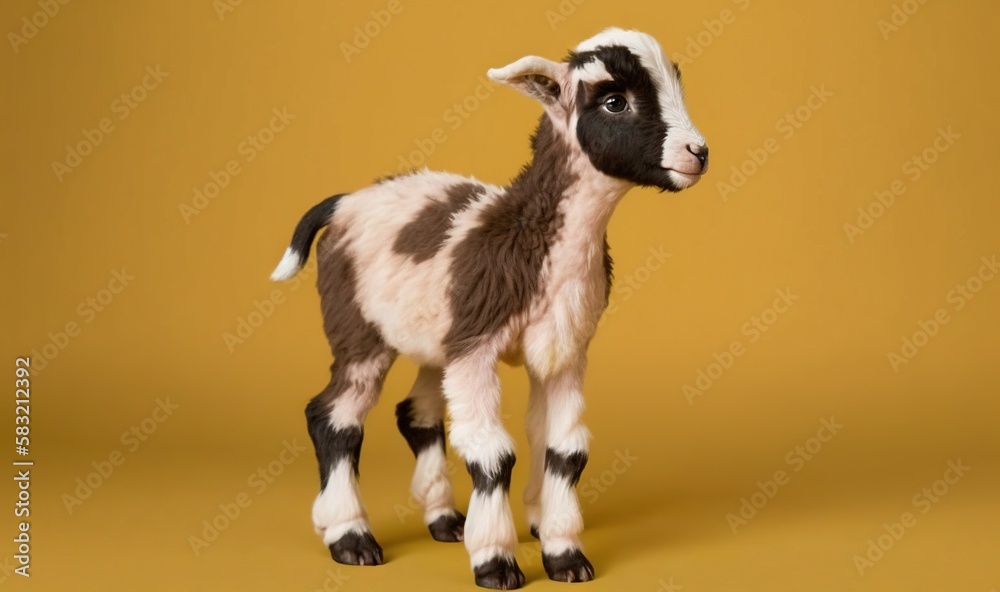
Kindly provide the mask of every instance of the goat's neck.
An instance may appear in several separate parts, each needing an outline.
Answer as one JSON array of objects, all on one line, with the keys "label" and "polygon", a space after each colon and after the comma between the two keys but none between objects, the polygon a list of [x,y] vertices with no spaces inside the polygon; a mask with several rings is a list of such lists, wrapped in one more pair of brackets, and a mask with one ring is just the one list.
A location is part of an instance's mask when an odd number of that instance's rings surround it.
[{"label": "goat's neck", "polygon": [[603,282],[606,274],[605,247],[605,235],[614,209],[632,186],[629,182],[607,176],[597,170],[577,144],[557,135],[544,117],[532,141],[534,157],[514,180],[510,187],[511,193],[520,203],[520,216],[522,223],[535,230],[547,229],[539,239],[547,244],[551,277],[566,280],[578,278],[585,282]]},{"label": "goat's neck", "polygon": [[607,176],[594,168],[588,156],[584,154],[577,143],[569,141],[554,130],[548,118],[544,116],[532,140],[533,159],[513,181],[511,189],[529,200],[524,205],[529,209],[547,210],[559,220],[559,233],[552,238],[567,247],[588,255],[602,254],[605,235],[610,218],[616,206],[633,185],[629,182]]}]

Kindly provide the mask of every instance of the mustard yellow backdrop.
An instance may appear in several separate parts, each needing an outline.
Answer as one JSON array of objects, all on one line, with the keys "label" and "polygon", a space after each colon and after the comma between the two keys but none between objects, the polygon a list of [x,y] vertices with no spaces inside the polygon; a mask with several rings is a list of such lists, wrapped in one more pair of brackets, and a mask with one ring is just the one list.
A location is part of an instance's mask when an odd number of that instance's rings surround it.
[{"label": "mustard yellow backdrop", "polygon": [[[319,482],[302,409],[325,383],[330,357],[322,331],[312,265],[294,282],[273,285],[267,279],[304,210],[330,194],[350,191],[400,167],[429,166],[505,183],[528,157],[528,136],[542,110],[523,95],[487,82],[485,71],[530,53],[555,58],[608,25],[653,33],[684,72],[689,113],[712,147],[711,171],[699,185],[677,196],[636,189],[622,203],[609,229],[617,276],[611,307],[591,348],[587,418],[595,439],[580,491],[588,529],[582,538],[598,574],[586,590],[942,590],[995,592],[1000,585],[998,353],[1000,349],[1000,215],[996,160],[1000,8],[987,0],[612,2],[573,0],[478,2],[390,0],[285,3],[10,0],[1,9],[4,132],[0,248],[4,284],[0,365],[9,375],[1,398],[0,587],[13,590],[470,590],[474,586],[463,547],[431,542],[407,492],[413,459],[394,426],[392,409],[416,374],[410,362],[399,361],[368,424],[361,464],[363,494],[389,563],[379,568],[338,567],[312,532],[309,509]],[[544,577],[537,543],[528,537],[519,500],[527,470],[524,453],[514,472],[514,511],[523,540],[518,558],[534,590],[561,588]],[[522,452],[526,381],[520,370],[503,369],[505,418]],[[16,361],[30,356],[28,454],[16,452]],[[458,504],[464,509],[471,484],[453,452]]]}]

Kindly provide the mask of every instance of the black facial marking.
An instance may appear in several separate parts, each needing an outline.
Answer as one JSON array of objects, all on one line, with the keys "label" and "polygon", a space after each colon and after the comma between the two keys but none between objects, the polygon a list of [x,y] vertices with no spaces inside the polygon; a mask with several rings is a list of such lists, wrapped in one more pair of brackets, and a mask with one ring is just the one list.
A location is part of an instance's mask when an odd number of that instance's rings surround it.
[{"label": "black facial marking", "polygon": [[576,486],[587,463],[588,457],[587,452],[579,451],[567,455],[560,453],[552,449],[547,449],[545,456],[545,469],[548,473],[566,478],[572,486]]},{"label": "black facial marking", "polygon": [[550,555],[543,553],[543,566],[549,578],[556,581],[569,582],[586,582],[594,579],[594,570],[592,565],[579,549],[573,549],[558,555]]},{"label": "black facial marking", "polygon": [[439,445],[444,451],[444,425],[442,421],[431,427],[418,427],[413,425],[413,403],[411,399],[405,399],[396,406],[397,427],[407,442],[414,455],[418,456],[422,451]]},{"label": "black facial marking", "polygon": [[358,475],[360,453],[363,437],[363,429],[359,427],[353,427],[345,429],[335,429],[330,425],[329,418],[330,410],[322,395],[311,400],[306,409],[308,430],[314,446],[319,467],[321,490],[325,489],[330,473],[336,465],[345,458],[351,459],[354,473]]},{"label": "black facial marking", "polygon": [[[595,167],[606,174],[644,186],[654,186],[662,190],[679,191],[666,170],[661,167],[664,140],[669,132],[668,126],[663,122],[656,85],[638,57],[622,46],[602,46],[592,51],[571,54],[568,60],[571,68],[581,68],[589,62],[600,60],[613,79],[589,85],[581,81],[578,86],[576,99],[578,116],[577,133],[581,146]],[[609,113],[603,107],[603,101],[610,93],[622,93],[630,98],[632,108],[620,113]]]},{"label": "black facial marking", "polygon": [[473,489],[478,492],[486,494],[490,493],[499,487],[505,491],[509,491],[512,469],[515,463],[515,457],[513,453],[506,453],[499,459],[497,471],[493,474],[487,473],[485,469],[478,463],[474,462],[467,463],[467,469],[473,481]]}]

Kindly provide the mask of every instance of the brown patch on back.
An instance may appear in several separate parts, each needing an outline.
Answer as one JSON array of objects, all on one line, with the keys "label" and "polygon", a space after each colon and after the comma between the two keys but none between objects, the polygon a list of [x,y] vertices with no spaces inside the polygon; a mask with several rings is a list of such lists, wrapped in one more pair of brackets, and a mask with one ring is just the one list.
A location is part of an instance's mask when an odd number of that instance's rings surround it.
[{"label": "brown patch on back", "polygon": [[578,178],[569,169],[569,148],[557,137],[547,116],[543,116],[532,140],[533,162],[524,167],[503,196],[482,212],[479,226],[472,229],[456,248],[451,266],[452,282],[449,293],[453,323],[443,342],[448,358],[453,359],[471,351],[483,339],[499,331],[514,316],[525,312],[539,290],[542,265],[564,220],[558,208],[566,190]]},{"label": "brown patch on back", "polygon": [[485,187],[471,182],[464,182],[447,187],[444,199],[431,199],[430,203],[410,222],[401,229],[393,246],[393,251],[399,254],[411,256],[416,263],[431,259],[443,246],[453,222],[453,215],[463,210],[478,197],[486,193]]}]

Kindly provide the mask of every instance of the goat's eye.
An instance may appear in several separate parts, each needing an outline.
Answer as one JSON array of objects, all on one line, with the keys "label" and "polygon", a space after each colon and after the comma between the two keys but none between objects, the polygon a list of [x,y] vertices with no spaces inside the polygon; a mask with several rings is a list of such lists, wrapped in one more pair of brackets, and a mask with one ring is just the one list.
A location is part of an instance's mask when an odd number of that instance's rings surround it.
[{"label": "goat's eye", "polygon": [[604,107],[608,112],[615,113],[620,113],[624,111],[628,108],[628,102],[625,97],[619,94],[608,96],[604,101]]}]

